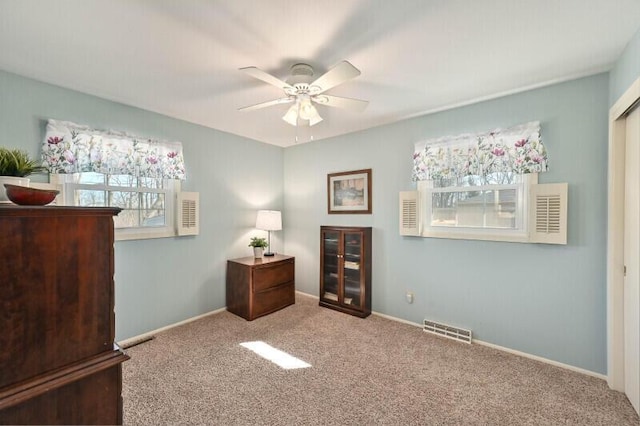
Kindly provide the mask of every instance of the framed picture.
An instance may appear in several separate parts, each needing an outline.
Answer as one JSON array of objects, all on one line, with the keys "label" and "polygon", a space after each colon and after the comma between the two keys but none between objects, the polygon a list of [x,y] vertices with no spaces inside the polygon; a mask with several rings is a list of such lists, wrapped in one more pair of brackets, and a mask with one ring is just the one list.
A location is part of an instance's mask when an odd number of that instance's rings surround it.
[{"label": "framed picture", "polygon": [[371,169],[360,170],[328,174],[327,178],[328,214],[372,214],[372,201],[371,190],[372,184]]}]

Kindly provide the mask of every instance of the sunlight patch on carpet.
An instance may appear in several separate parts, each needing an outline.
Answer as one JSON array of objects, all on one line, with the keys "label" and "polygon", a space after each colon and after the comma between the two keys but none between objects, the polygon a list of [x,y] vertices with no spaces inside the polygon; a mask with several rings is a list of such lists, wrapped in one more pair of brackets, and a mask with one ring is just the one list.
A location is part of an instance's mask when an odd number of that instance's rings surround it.
[{"label": "sunlight patch on carpet", "polygon": [[262,357],[276,364],[284,369],[295,369],[312,367],[311,365],[285,352],[279,350],[262,341],[256,341],[252,342],[248,342],[240,343],[240,345],[252,351]]}]

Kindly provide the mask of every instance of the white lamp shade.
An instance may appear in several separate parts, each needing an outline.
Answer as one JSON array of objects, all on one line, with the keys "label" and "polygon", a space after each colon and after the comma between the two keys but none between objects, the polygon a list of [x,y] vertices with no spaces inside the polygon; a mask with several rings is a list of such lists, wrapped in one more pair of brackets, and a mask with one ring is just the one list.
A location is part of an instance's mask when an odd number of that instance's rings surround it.
[{"label": "white lamp shade", "polygon": [[315,108],[314,107],[315,114],[316,115],[309,119],[309,125],[312,126],[322,121],[323,120],[321,116],[320,116]]},{"label": "white lamp shade", "polygon": [[[303,95],[296,100],[295,104],[290,107],[282,118],[286,122],[294,126],[298,126],[299,124],[312,126],[322,121],[323,120],[319,113],[311,101],[311,98],[307,95]],[[302,120],[301,124],[298,120]]]},{"label": "white lamp shade", "polygon": [[256,224],[256,228],[261,230],[274,231],[281,230],[282,228],[281,211],[263,210],[259,210],[257,214]]},{"label": "white lamp shade", "polygon": [[299,113],[299,118],[309,121],[309,125],[312,126],[318,123],[322,120],[317,110],[312,104],[310,99],[307,95],[300,104]]},{"label": "white lamp shade", "polygon": [[287,112],[282,118],[285,121],[290,124],[294,126],[297,126],[298,113],[298,104],[296,103],[289,108]]},{"label": "white lamp shade", "polygon": [[316,109],[311,103],[311,99],[307,96],[302,99],[299,106],[298,114],[300,118],[305,120],[309,120],[314,117],[318,114]]}]

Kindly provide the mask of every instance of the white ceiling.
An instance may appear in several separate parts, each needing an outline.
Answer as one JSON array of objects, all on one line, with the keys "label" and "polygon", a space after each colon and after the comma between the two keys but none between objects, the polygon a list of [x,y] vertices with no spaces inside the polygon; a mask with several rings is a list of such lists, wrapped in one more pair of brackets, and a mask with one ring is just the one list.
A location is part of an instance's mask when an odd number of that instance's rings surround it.
[{"label": "white ceiling", "polygon": [[280,119],[289,105],[279,105],[251,112],[237,112],[237,108],[281,97],[283,92],[237,70],[242,67],[255,66],[286,80],[290,66],[299,62],[309,63],[320,74],[346,59],[362,71],[362,75],[326,93],[371,101],[363,114],[321,106],[317,107],[324,121],[310,129],[298,129],[300,138],[317,140],[397,121],[408,117],[610,69],[640,25],[640,0],[229,0],[0,0],[0,69],[279,146],[295,144],[296,129]]}]

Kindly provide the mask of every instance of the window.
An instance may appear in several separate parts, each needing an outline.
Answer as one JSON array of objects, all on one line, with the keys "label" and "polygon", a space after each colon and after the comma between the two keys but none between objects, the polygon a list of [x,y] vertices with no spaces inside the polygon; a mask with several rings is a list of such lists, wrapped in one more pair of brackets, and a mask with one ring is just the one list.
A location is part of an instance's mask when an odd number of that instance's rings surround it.
[{"label": "window", "polygon": [[63,191],[63,201],[65,205],[89,207],[117,207],[123,209],[114,219],[117,240],[166,237],[176,235],[174,226],[175,195],[180,189],[180,180],[139,177],[128,175],[114,175],[92,172],[52,175],[51,181],[62,185]]},{"label": "window", "polygon": [[522,174],[497,172],[483,176],[471,175],[460,178],[428,180],[419,182],[418,187],[423,204],[422,209],[423,236],[519,241],[526,239],[528,234],[529,192],[530,185],[537,183],[537,174]]},{"label": "window", "polygon": [[[177,236],[174,217],[175,199],[181,188],[180,181],[186,178],[181,143],[164,141],[137,136],[118,131],[94,129],[84,125],[49,119],[47,125],[46,132],[42,147],[43,166],[51,173],[51,183],[61,184],[63,204],[89,207],[93,206],[122,208],[122,212],[114,219],[117,240]],[[189,235],[195,235],[197,227],[193,226]]]},{"label": "window", "polygon": [[475,134],[464,134],[427,140],[416,143],[413,158],[413,179],[418,182],[418,194],[401,193],[401,221],[400,232],[404,235],[421,235],[427,237],[495,240],[500,241],[530,241],[530,191],[537,182],[537,174],[547,170],[547,151],[540,137],[540,122],[530,122],[508,128]]}]

